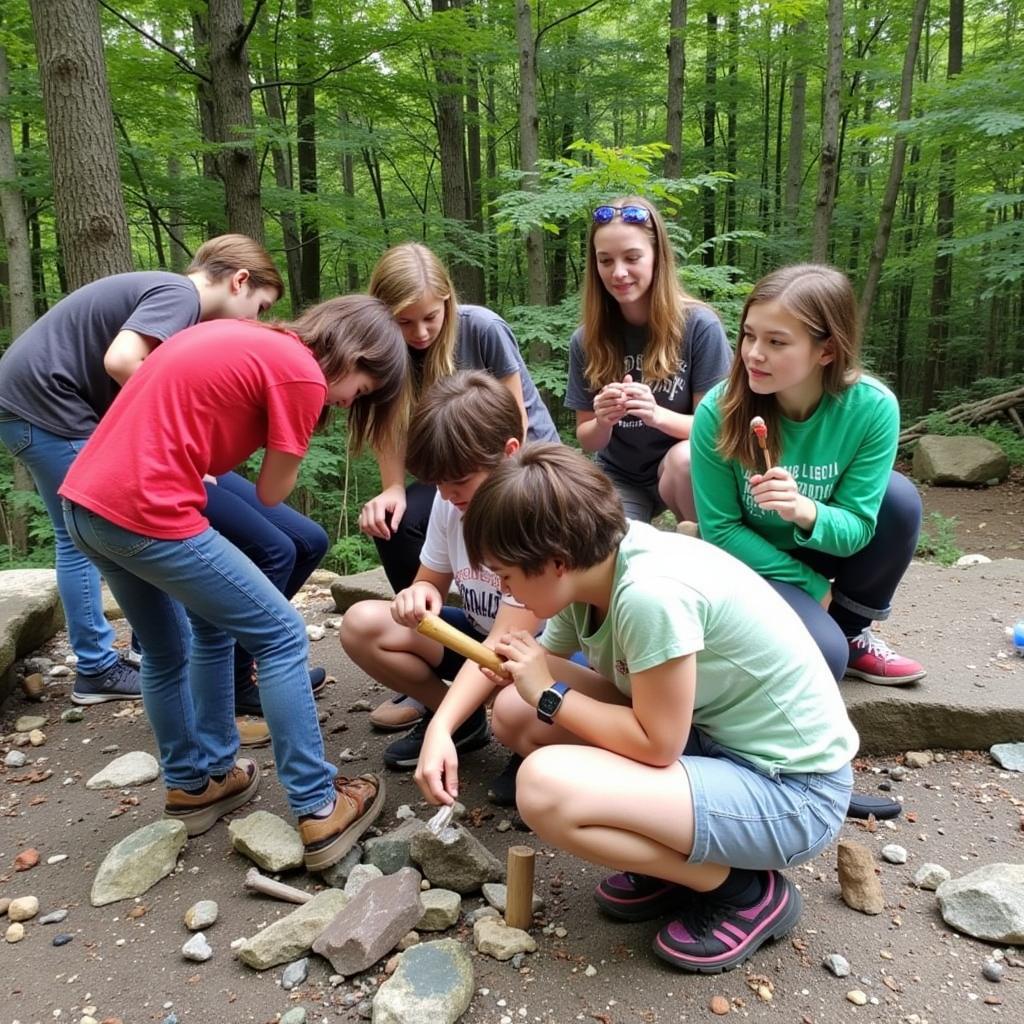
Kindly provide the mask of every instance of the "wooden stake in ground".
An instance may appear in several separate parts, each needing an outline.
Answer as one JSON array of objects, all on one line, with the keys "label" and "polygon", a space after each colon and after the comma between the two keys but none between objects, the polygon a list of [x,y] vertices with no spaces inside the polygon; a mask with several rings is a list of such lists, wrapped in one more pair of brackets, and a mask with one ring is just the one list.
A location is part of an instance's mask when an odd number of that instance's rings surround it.
[{"label": "wooden stake in ground", "polygon": [[427,613],[416,627],[418,632],[473,661],[482,667],[487,668],[500,675],[506,675],[501,658],[491,650],[436,616]]},{"label": "wooden stake in ground", "polygon": [[521,845],[509,847],[507,858],[507,893],[505,917],[506,925],[528,931],[532,923],[535,857],[534,849]]},{"label": "wooden stake in ground", "polygon": [[751,430],[755,434],[765,462],[765,472],[769,471],[772,467],[771,461],[767,446],[767,426],[763,418],[759,416],[754,416],[751,421]]}]

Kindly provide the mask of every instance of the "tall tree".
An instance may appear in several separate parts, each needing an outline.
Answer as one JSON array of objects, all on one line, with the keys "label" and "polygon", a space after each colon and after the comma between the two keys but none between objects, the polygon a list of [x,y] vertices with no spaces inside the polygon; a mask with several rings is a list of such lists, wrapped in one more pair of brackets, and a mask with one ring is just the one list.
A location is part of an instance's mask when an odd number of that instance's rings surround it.
[{"label": "tall tree", "polygon": [[785,219],[791,231],[795,228],[803,179],[803,165],[804,133],[806,118],[806,59],[802,51],[807,32],[807,22],[802,18],[796,25],[792,35],[794,56],[793,61],[794,69],[791,96],[784,206]]},{"label": "tall tree", "polygon": [[313,82],[316,72],[312,57],[316,49],[316,38],[314,30],[314,0],[296,0],[296,44],[298,85],[296,89],[297,149],[300,195],[302,199],[300,210],[301,260],[301,306],[316,304],[320,298],[320,275],[321,247],[316,205],[318,189],[316,123],[316,88]]},{"label": "tall tree", "polygon": [[[948,246],[954,235],[954,193],[956,174],[956,147],[947,142],[941,147],[936,222],[936,250],[933,272],[926,353],[925,375],[921,398],[924,410],[931,409],[937,391],[945,384],[945,364],[950,333],[949,324],[953,279],[953,256]],[[961,73],[963,62],[963,30],[964,0],[949,0],[949,30],[947,68],[947,81],[956,77]]]},{"label": "tall tree", "polygon": [[[703,116],[704,167],[709,173],[715,170],[715,142],[717,107],[717,28],[718,20],[716,12],[709,11],[706,16],[705,94]],[[704,266],[715,266],[715,247],[709,243],[716,234],[716,195],[713,188],[704,188],[702,201],[703,217],[703,240],[706,244],[701,255]]]},{"label": "tall tree", "polygon": [[30,0],[44,105],[58,229],[68,286],[71,290],[100,277],[132,270],[130,241],[122,191],[111,103],[105,69],[98,6],[91,0]]},{"label": "tall tree", "polygon": [[666,141],[669,148],[664,157],[664,177],[673,179],[678,178],[682,175],[682,138],[686,61],[685,40],[687,21],[687,0],[671,0],[669,22],[667,108]]},{"label": "tall tree", "polygon": [[[521,168],[525,176],[524,189],[533,189],[536,182],[538,151],[538,128],[535,45],[530,0],[516,0],[517,40],[519,52],[520,98],[519,108],[520,152]],[[542,230],[534,228],[526,234],[527,281],[527,301],[533,305],[545,305],[547,300]]]},{"label": "tall tree", "polygon": [[828,35],[829,39],[817,194],[815,203],[812,233],[811,257],[814,262],[825,262],[828,257],[828,245],[838,177],[838,143],[843,55],[843,0],[828,0],[827,15]]},{"label": "tall tree", "polygon": [[928,0],[915,0],[903,63],[896,130],[888,175],[879,213],[879,217],[860,301],[860,320],[865,329],[869,321],[889,243],[897,200],[902,182],[907,146],[906,136],[900,129],[900,124],[908,120],[911,112],[914,72]]}]

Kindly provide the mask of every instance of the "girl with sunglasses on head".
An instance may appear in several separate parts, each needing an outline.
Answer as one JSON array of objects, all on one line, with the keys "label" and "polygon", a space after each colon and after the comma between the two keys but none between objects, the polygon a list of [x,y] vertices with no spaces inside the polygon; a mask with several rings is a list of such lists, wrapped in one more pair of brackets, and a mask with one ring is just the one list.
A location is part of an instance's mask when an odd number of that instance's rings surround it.
[{"label": "girl with sunglasses on head", "polygon": [[[921,500],[913,484],[893,470],[899,427],[899,406],[891,391],[858,368],[860,340],[855,297],[847,276],[828,266],[805,264],[775,270],[756,284],[742,311],[739,343],[729,377],[709,394],[694,419],[693,460],[702,536],[733,554],[763,575],[803,619],[838,680],[847,674],[878,685],[903,685],[925,676],[923,666],[894,652],[870,630],[873,621],[888,618],[892,598],[912,558],[921,522]],[[763,456],[750,426],[756,415],[767,425],[767,449]]]},{"label": "girl with sunglasses on head", "polygon": [[667,506],[680,522],[697,520],[690,477],[689,439],[694,412],[705,393],[726,374],[732,356],[721,323],[711,309],[685,292],[677,277],[673,252],[662,220],[654,207],[639,197],[627,195],[595,208],[589,233],[583,294],[583,325],[572,335],[566,406],[576,411],[576,436],[584,451],[596,453],[596,461],[616,485],[629,519],[648,521]]},{"label": "girl with sunglasses on head", "polygon": [[128,381],[71,467],[60,489],[65,525],[74,543],[99,569],[143,646],[141,686],[145,709],[157,739],[166,787],[165,816],[183,822],[189,836],[199,835],[256,795],[260,775],[255,761],[238,758],[239,736],[234,716],[233,649],[237,641],[259,664],[259,696],[272,739],[277,772],[299,825],[308,870],[322,870],[340,859],[383,808],[384,786],[374,774],[346,780],[327,762],[306,666],[308,643],[303,618],[273,582],[206,519],[204,477],[225,473],[261,448],[265,449],[255,488],[262,504],[277,505],[292,491],[312,434],[334,406],[348,409],[350,443],[385,443],[402,413],[409,366],[406,347],[387,307],[368,296],[344,296],[317,305],[288,325],[216,320],[187,328],[156,349]]},{"label": "girl with sunglasses on head", "polygon": [[[424,245],[410,242],[387,249],[372,272],[368,292],[388,305],[407,344],[413,368],[411,400],[415,401],[436,381],[461,370],[483,370],[506,386],[515,398],[523,417],[527,441],[559,441],[557,430],[529,374],[511,328],[500,316],[485,307],[459,304],[451,278],[438,257]],[[381,476],[382,491],[364,505],[359,518],[360,529],[374,539],[385,573],[396,595],[410,586],[417,574],[436,487],[417,482],[406,488],[405,439],[401,438],[393,448],[375,448]],[[385,731],[402,731],[417,724],[424,714],[421,704],[399,694],[378,707],[370,716],[371,724]],[[465,429],[472,432],[474,424],[467,422]]]}]

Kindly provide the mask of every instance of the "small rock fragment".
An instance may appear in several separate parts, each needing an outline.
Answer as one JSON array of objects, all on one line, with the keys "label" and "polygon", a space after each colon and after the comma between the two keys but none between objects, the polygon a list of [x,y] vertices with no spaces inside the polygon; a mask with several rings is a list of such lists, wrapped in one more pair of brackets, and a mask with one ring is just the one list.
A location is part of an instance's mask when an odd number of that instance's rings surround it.
[{"label": "small rock fragment", "polygon": [[825,957],[822,962],[825,967],[836,977],[840,978],[845,977],[850,975],[851,971],[850,965],[846,958],[837,953],[832,953]]},{"label": "small rock fragment", "polygon": [[861,844],[850,840],[841,840],[838,845],[837,852],[838,872],[842,898],[851,908],[870,915],[880,914],[885,905],[881,884],[875,872],[875,864],[870,850]]},{"label": "small rock fragment", "polygon": [[924,863],[914,875],[914,883],[920,889],[933,891],[937,889],[939,885],[951,878],[950,872],[940,865],[933,863]]},{"label": "small rock fragment", "polygon": [[502,961],[511,959],[517,952],[535,952],[537,948],[535,940],[525,931],[507,926],[504,921],[499,918],[482,917],[477,919],[473,927],[474,944],[477,951]]},{"label": "small rock fragment", "polygon": [[906,849],[897,844],[888,844],[881,849],[881,856],[888,862],[894,864],[905,864],[907,860],[908,856]]},{"label": "small rock fragment", "polygon": [[59,947],[65,945],[73,941],[74,936],[69,933],[56,933],[52,940],[52,946]]},{"label": "small rock fragment", "polygon": [[710,1001],[709,1008],[714,1015],[727,1015],[730,1011],[730,1004],[728,999],[720,995],[715,995]]},{"label": "small rock fragment", "polygon": [[184,921],[187,928],[192,931],[201,931],[211,926],[216,922],[219,912],[219,907],[216,901],[208,900],[201,900],[194,904],[185,912]]},{"label": "small rock fragment", "polygon": [[907,767],[918,769],[924,768],[934,762],[934,756],[933,752],[929,750],[923,751],[908,751],[904,756],[904,762]]},{"label": "small rock fragment", "polygon": [[39,864],[40,858],[39,851],[33,848],[29,848],[20,852],[15,858],[14,863],[15,871],[20,872],[27,871]]},{"label": "small rock fragment", "polygon": [[19,922],[30,920],[38,914],[39,906],[38,898],[34,896],[27,896],[13,899],[10,903],[7,909],[7,914],[10,921]]},{"label": "small rock fragment", "polygon": [[60,923],[64,921],[68,915],[68,909],[59,909],[48,913],[38,919],[38,924],[45,925]]},{"label": "small rock fragment", "polygon": [[212,958],[213,952],[202,932],[197,932],[181,947],[181,953],[186,959],[197,962],[204,962]]},{"label": "small rock fragment", "polygon": [[862,991],[858,989],[850,990],[846,995],[846,999],[855,1005],[865,1005],[868,1001],[867,995]]},{"label": "small rock fragment", "polygon": [[990,960],[985,962],[982,969],[982,973],[986,980],[997,983],[1002,981],[1005,973],[1005,969],[1002,964]]},{"label": "small rock fragment", "polygon": [[304,983],[308,976],[309,961],[308,956],[287,965],[282,975],[281,985],[284,990],[289,991]]},{"label": "small rock fragment", "polygon": [[20,922],[10,923],[5,932],[5,941],[12,944],[21,941],[25,935],[25,928]]}]

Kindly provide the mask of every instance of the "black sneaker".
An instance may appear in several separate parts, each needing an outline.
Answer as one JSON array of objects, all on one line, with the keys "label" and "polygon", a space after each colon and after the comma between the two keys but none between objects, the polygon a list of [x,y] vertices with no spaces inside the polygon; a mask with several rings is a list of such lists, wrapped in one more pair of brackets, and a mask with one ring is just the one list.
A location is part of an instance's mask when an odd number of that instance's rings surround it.
[{"label": "black sneaker", "polygon": [[[262,717],[263,713],[259,695],[259,688],[251,679],[247,678],[239,682],[236,677],[235,698],[235,716],[253,716]],[[324,690],[326,684],[326,671],[321,666],[309,669],[310,689],[315,698]]]},{"label": "black sneaker", "polygon": [[[393,769],[414,769],[418,762],[426,730],[434,714],[428,710],[420,721],[408,732],[387,746],[384,751],[383,758],[386,766]],[[489,742],[490,736],[485,710],[479,707],[453,735],[456,751],[461,754],[482,748]]]},{"label": "black sneaker", "polygon": [[487,794],[488,800],[495,805],[505,807],[515,806],[516,798],[516,781],[519,768],[523,761],[522,755],[512,754],[501,772],[491,780]]},{"label": "black sneaker", "polygon": [[136,669],[119,658],[109,669],[102,673],[91,675],[78,672],[70,699],[76,705],[89,705],[118,700],[141,700],[141,694],[139,674]]}]

